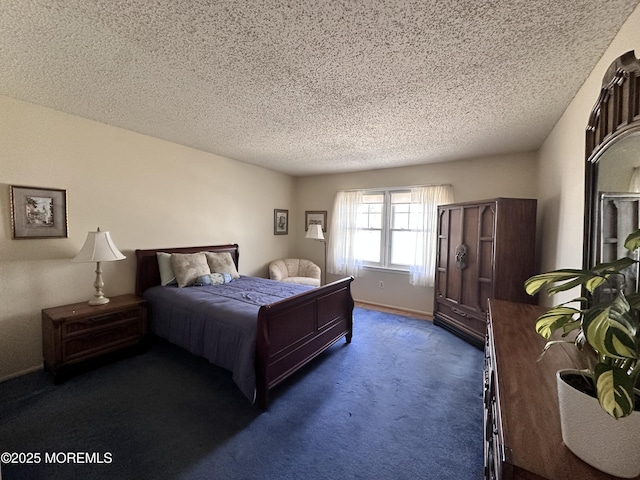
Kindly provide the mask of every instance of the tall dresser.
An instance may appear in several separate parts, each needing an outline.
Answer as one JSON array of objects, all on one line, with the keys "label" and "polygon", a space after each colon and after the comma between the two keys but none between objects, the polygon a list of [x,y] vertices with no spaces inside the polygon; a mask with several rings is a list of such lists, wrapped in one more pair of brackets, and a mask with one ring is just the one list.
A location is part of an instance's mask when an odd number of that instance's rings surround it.
[{"label": "tall dresser", "polygon": [[497,198],[483,201],[443,205],[438,208],[438,236],[434,308],[434,324],[447,328],[480,348],[484,346],[489,298],[535,304],[535,299],[526,294],[523,284],[525,280],[534,274],[537,203],[535,199]]}]

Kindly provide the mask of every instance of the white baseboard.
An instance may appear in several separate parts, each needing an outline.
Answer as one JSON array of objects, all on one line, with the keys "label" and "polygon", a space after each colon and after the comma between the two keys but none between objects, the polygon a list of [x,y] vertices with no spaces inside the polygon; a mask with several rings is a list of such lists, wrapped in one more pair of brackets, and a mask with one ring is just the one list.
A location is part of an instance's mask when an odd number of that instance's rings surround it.
[{"label": "white baseboard", "polygon": [[413,309],[409,309],[401,307],[379,303],[354,299],[355,302],[365,305],[369,305],[375,307],[386,308],[404,312],[408,314],[416,314],[422,316],[428,316],[433,317],[433,312],[427,312]]},{"label": "white baseboard", "polygon": [[41,365],[34,366],[24,370],[10,374],[6,376],[0,378],[0,383],[14,378],[43,369],[43,364],[39,364]]}]

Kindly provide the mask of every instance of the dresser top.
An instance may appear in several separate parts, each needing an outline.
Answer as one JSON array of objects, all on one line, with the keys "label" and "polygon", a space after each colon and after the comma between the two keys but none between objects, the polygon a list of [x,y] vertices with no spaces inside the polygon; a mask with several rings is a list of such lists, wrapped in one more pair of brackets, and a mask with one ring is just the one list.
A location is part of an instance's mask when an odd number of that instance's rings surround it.
[{"label": "dresser top", "polygon": [[585,368],[585,360],[574,345],[554,345],[541,357],[545,341],[535,330],[535,322],[538,316],[547,311],[546,307],[496,300],[491,299],[489,304],[492,335],[493,361],[497,376],[496,386],[501,416],[506,462],[547,479],[609,479],[614,478],[592,467],[575,456],[562,442],[556,382],[556,371],[568,368]]}]

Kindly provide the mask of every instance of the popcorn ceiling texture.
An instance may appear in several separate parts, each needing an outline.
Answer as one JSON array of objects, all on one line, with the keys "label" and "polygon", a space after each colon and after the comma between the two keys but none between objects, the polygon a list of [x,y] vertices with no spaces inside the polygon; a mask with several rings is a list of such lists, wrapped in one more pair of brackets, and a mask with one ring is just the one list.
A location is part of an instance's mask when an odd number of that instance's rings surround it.
[{"label": "popcorn ceiling texture", "polygon": [[1,0],[0,9],[0,94],[294,175],[301,175],[391,167],[533,150],[538,148],[639,0],[510,0],[306,0],[194,0],[177,2],[166,0]]}]

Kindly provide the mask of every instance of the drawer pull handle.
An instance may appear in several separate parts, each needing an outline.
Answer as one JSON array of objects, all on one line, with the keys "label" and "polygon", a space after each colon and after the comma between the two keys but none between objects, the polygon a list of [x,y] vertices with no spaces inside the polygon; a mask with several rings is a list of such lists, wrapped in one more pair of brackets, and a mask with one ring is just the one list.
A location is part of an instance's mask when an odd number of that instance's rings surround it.
[{"label": "drawer pull handle", "polygon": [[104,314],[106,315],[102,315],[88,318],[86,320],[87,323],[97,323],[107,321],[116,321],[120,319],[121,318],[123,318],[121,314]]},{"label": "drawer pull handle", "polygon": [[458,315],[459,315],[463,317],[467,317],[467,314],[464,312],[455,308],[452,308],[452,311]]}]

